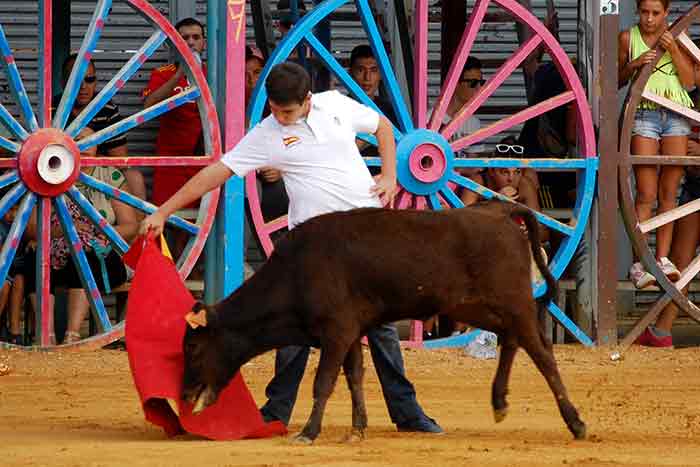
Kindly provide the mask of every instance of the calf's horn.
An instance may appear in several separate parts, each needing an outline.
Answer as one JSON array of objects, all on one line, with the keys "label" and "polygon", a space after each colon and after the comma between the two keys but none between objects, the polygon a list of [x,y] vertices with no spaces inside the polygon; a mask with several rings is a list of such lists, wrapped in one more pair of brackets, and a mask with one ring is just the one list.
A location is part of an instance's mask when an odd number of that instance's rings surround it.
[{"label": "calf's horn", "polygon": [[201,309],[196,313],[192,311],[188,312],[185,316],[185,319],[192,329],[195,329],[199,327],[207,327],[206,309]]}]

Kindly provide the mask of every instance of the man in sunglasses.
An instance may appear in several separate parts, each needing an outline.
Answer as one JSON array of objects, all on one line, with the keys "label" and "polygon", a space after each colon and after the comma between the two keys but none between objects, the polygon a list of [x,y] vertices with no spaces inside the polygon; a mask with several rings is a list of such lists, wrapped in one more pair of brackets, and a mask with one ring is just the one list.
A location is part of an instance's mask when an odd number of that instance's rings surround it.
[{"label": "man in sunglasses", "polygon": [[[69,125],[90,103],[97,94],[97,74],[95,64],[90,61],[67,121]],[[88,123],[87,127],[96,133],[118,122],[122,119],[117,105],[109,100]],[[127,140],[125,134],[121,134],[99,144],[96,153],[101,156],[118,157],[128,157]],[[146,190],[143,176],[138,169],[132,168],[125,171],[125,175],[130,193],[145,200]],[[62,66],[62,84],[65,89],[78,55],[74,53],[67,57]],[[62,94],[54,96],[52,103],[54,113],[62,98]]]},{"label": "man in sunglasses", "polygon": [[[485,83],[482,72],[482,63],[477,57],[469,56],[465,64],[457,86],[447,107],[446,112],[441,123],[444,125],[449,123],[459,112],[462,108],[468,104]],[[452,140],[454,141],[473,133],[480,129],[481,125],[480,119],[477,116],[471,115],[452,136]],[[483,144],[468,146],[457,153],[457,157],[470,157],[477,153],[484,153],[486,150]]]}]

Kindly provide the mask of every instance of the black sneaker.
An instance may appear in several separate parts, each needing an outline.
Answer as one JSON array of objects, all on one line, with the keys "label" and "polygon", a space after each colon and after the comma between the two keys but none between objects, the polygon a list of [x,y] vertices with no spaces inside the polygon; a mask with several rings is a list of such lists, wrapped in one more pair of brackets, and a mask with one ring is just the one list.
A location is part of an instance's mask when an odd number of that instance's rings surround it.
[{"label": "black sneaker", "polygon": [[439,434],[443,434],[444,432],[434,419],[424,416],[401,424],[397,424],[397,428],[399,432],[417,432]]}]

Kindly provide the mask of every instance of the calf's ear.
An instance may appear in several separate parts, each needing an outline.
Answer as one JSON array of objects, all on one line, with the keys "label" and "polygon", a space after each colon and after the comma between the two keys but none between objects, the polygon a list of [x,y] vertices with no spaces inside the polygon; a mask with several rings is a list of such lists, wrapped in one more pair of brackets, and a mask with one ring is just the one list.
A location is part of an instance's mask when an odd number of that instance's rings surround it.
[{"label": "calf's ear", "polygon": [[192,311],[188,312],[185,316],[186,321],[193,330],[199,327],[207,327],[206,308],[202,308],[196,312]]}]

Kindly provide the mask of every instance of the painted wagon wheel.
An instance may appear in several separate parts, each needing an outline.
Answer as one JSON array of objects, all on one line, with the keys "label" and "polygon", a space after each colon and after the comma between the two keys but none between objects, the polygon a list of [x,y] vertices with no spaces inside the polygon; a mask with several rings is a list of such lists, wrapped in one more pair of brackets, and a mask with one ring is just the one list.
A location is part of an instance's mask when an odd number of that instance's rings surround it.
[{"label": "painted wagon wheel", "polygon": [[[623,348],[629,346],[647,326],[651,324],[667,304],[672,300],[694,320],[700,322],[700,309],[687,298],[681,291],[700,271],[700,256],[695,257],[682,272],[679,280],[673,283],[663,274],[656,261],[655,256],[647,240],[647,234],[661,227],[700,210],[700,200],[694,200],[642,222],[638,219],[634,206],[633,179],[635,165],[674,165],[695,166],[700,165],[700,161],[697,157],[643,156],[631,154],[631,143],[635,112],[642,99],[653,102],[661,107],[680,114],[700,124],[700,113],[682,107],[670,100],[644,89],[662,53],[657,53],[657,60],[643,67],[631,84],[623,110],[623,118],[620,139],[621,162],[619,172],[620,200],[624,222],[635,252],[644,266],[656,279],[658,285],[664,293],[650,309],[634,326],[620,343]],[[696,63],[700,63],[700,50],[691,40],[684,31],[700,18],[700,4],[695,6],[673,23],[669,30]]]},{"label": "painted wagon wheel", "polygon": [[[571,223],[565,224],[541,212],[536,213],[539,222],[563,234],[564,240],[548,265],[555,277],[559,278],[570,261],[583,234],[591,207],[597,163],[591,115],[584,91],[573,67],[560,45],[540,21],[514,0],[477,0],[463,33],[462,39],[436,104],[432,119],[427,122],[427,44],[428,10],[426,0],[416,0],[415,112],[413,120],[399,90],[399,86],[367,0],[354,0],[362,24],[379,65],[383,83],[391,100],[398,121],[394,122],[397,145],[397,173],[401,188],[396,206],[441,209],[446,206],[462,208],[463,204],[455,192],[455,186],[476,192],[485,198],[507,198],[459,174],[455,169],[497,167],[512,168],[530,167],[539,170],[559,170],[578,171],[577,197]],[[579,125],[581,156],[569,159],[537,159],[455,158],[455,152],[558,107],[569,104],[575,105]],[[540,43],[547,49],[565,82],[567,91],[541,103],[496,122],[456,141],[448,141],[454,132],[469,118]],[[440,129],[440,124],[489,5],[500,7],[533,31],[533,36],[508,59],[475,96],[454,118],[451,123]],[[285,37],[271,55],[253,94],[249,111],[251,126],[260,121],[266,98],[263,84],[272,66],[285,60],[299,44],[305,44],[314,54],[358,100],[378,110],[376,106],[314,34],[314,27],[350,0],[326,0],[305,15]],[[285,217],[268,221],[263,217],[255,177],[253,173],[246,178],[246,190],[253,225],[265,253],[269,255],[273,248],[271,234],[287,227]],[[419,325],[414,327],[409,345],[432,347],[463,345],[474,337],[474,333],[423,343]],[[553,303],[549,303],[549,311],[578,339],[589,346],[593,342]],[[547,287],[541,282],[532,284],[536,296],[541,296]],[[380,165],[379,159],[368,159],[368,165]],[[369,136],[366,141],[377,144]]]},{"label": "painted wagon wheel", "polygon": [[[0,159],[0,165],[5,171],[0,180],[4,193],[0,201],[0,217],[18,203],[19,208],[0,252],[0,283],[4,282],[33,209],[37,208],[37,284],[36,345],[31,348],[76,348],[89,349],[103,346],[123,336],[124,322],[112,323],[88,263],[68,208],[68,200],[76,205],[107,238],[115,251],[122,255],[128,248],[128,244],[74,185],[78,182],[145,213],[154,212],[155,206],[82,172],[80,168],[105,166],[136,167],[206,165],[221,156],[221,145],[216,110],[200,66],[174,27],[147,0],[123,0],[153,27],[154,32],[75,119],[67,126],[69,114],[112,7],[112,0],[98,0],[89,28],[83,40],[60,103],[53,116],[51,111],[52,15],[52,0],[40,0],[39,40],[40,80],[38,90],[38,113],[33,110],[4,32],[0,24],[0,51],[3,57],[2,64],[21,115],[22,124],[0,105],[0,119],[14,137],[10,139],[0,137],[0,147],[13,155]],[[189,102],[196,102],[204,130],[206,157],[81,157],[80,152],[116,136]],[[78,141],[76,136],[96,114],[125,84],[167,39],[186,65],[186,73],[192,85],[182,92]],[[53,334],[53,311],[50,305],[50,230],[52,209],[60,220],[64,235],[71,245],[71,255],[89,300],[98,333],[73,344],[56,346]],[[176,258],[180,275],[186,278],[201,252],[214,219],[219,192],[215,190],[201,201],[196,221],[192,222],[177,216],[170,217],[167,225],[188,233],[191,237],[181,256]]]}]

